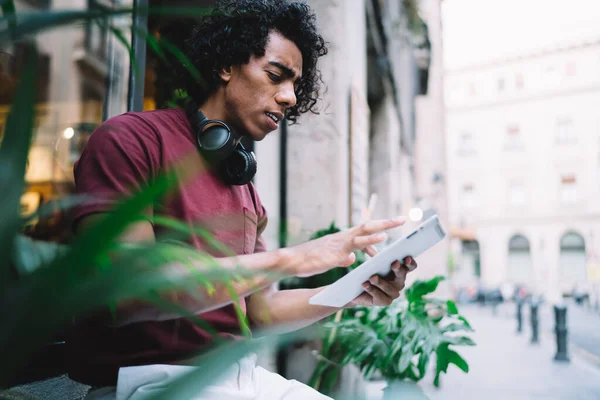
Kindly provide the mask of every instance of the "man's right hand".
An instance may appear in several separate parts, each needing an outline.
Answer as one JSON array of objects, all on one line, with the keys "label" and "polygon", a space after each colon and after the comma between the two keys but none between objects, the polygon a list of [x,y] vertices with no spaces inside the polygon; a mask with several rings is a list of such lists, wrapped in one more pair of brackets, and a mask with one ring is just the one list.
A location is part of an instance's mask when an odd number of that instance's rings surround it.
[{"label": "man's right hand", "polygon": [[336,267],[346,267],[352,265],[355,260],[354,251],[366,249],[387,239],[387,235],[384,231],[398,227],[404,224],[406,219],[402,217],[393,219],[371,220],[360,225],[337,233],[332,234],[289,248],[288,256],[292,257],[292,267],[290,272],[294,275],[304,277],[318,274]]}]

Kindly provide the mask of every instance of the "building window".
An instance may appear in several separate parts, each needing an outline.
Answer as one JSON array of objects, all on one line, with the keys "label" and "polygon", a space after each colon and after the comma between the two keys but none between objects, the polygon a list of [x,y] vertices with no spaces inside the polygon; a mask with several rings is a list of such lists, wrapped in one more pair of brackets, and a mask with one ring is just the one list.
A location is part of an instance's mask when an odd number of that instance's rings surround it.
[{"label": "building window", "polygon": [[569,118],[561,118],[556,121],[555,135],[555,139],[557,144],[565,145],[566,144],[572,144],[576,142],[576,137],[573,126],[573,121]]},{"label": "building window", "polygon": [[505,82],[504,78],[499,78],[497,82],[497,86],[498,92],[503,92],[505,87]]},{"label": "building window", "polygon": [[475,83],[471,83],[469,86],[469,92],[470,96],[475,97],[477,94],[477,90],[476,85]]},{"label": "building window", "polygon": [[511,151],[516,150],[520,150],[524,148],[522,141],[521,132],[520,127],[516,124],[511,124],[506,127],[506,134],[504,146],[505,150]]},{"label": "building window", "polygon": [[510,281],[519,284],[526,284],[531,282],[532,270],[533,272],[531,254],[531,248],[529,240],[524,235],[515,235],[509,240],[508,253],[508,276]]},{"label": "building window", "polygon": [[572,204],[576,203],[578,199],[577,190],[577,182],[575,176],[571,175],[566,175],[561,178],[560,195],[560,202],[564,204]]},{"label": "building window", "polygon": [[471,155],[475,153],[474,140],[472,134],[468,132],[464,132],[460,134],[458,142],[458,147],[457,151],[459,155],[464,156]]},{"label": "building window", "polygon": [[471,184],[465,184],[462,188],[462,201],[461,201],[464,207],[465,208],[470,209],[475,208],[477,204],[475,190],[474,191],[474,186]]},{"label": "building window", "polygon": [[526,201],[525,185],[521,182],[511,182],[509,186],[509,190],[508,195],[509,204],[516,207],[525,205]]},{"label": "building window", "polygon": [[574,286],[578,285],[585,284],[587,277],[586,243],[582,235],[577,232],[567,232],[560,238],[560,247],[559,266],[560,278],[563,288],[563,293],[572,291]]}]

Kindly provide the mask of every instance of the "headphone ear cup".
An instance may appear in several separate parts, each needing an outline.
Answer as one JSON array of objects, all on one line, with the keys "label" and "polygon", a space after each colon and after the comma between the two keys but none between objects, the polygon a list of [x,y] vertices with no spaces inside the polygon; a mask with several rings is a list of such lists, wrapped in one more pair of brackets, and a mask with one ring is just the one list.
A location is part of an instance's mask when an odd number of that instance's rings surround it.
[{"label": "headphone ear cup", "polygon": [[198,147],[202,155],[211,162],[220,162],[224,160],[235,150],[236,144],[234,136],[225,124],[217,121],[211,121],[211,126],[204,129],[200,129],[197,133],[196,138]]},{"label": "headphone ear cup", "polygon": [[254,153],[246,150],[243,147],[235,149],[227,159],[221,164],[221,177],[224,182],[229,185],[245,185],[250,183],[257,171],[257,162]]},{"label": "headphone ear cup", "polygon": [[196,140],[198,149],[203,158],[215,167],[215,172],[218,172],[222,181],[228,185],[245,185],[250,183],[257,171],[257,162],[254,153],[245,149],[242,144],[238,142],[228,126],[225,122],[218,120],[209,120],[198,108],[193,99],[186,103],[185,110],[189,120],[196,133]]}]

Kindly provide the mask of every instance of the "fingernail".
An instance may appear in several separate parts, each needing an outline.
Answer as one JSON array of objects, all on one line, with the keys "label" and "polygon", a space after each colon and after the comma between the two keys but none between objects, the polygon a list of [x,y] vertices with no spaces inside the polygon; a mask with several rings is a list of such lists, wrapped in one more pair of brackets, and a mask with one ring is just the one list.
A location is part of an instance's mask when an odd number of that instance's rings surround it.
[{"label": "fingernail", "polygon": [[373,284],[375,284],[376,283],[376,279],[378,278],[373,277],[370,279],[370,283]]},{"label": "fingernail", "polygon": [[406,256],[405,263],[408,264],[412,263],[412,259],[409,255],[407,258]]},{"label": "fingernail", "polygon": [[401,216],[394,217],[392,221],[396,223],[400,223],[405,222],[405,217]]},{"label": "fingernail", "polygon": [[371,285],[369,285],[371,284],[367,282],[363,284],[363,286],[365,289],[369,289]]}]

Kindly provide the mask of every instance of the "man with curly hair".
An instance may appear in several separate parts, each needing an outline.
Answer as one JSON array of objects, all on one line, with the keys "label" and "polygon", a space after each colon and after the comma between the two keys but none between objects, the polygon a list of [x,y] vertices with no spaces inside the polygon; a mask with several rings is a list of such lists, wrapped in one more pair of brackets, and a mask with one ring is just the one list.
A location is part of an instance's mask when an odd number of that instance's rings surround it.
[{"label": "man with curly hair", "polygon": [[[215,162],[205,147],[214,131],[217,139],[227,137],[226,125],[233,136],[223,143],[238,152],[242,136],[258,142],[277,129],[284,117],[293,122],[304,112],[316,112],[319,84],[317,60],[327,52],[324,40],[317,31],[315,14],[306,4],[296,1],[272,0],[238,0],[219,3],[212,14],[198,22],[184,40],[178,39],[183,28],[162,32],[184,51],[190,65],[179,65],[170,71],[190,97],[185,107],[124,114],[108,120],[93,133],[74,171],[77,193],[92,195],[99,200],[79,206],[74,213],[75,230],[85,229],[111,210],[114,199],[142,189],[162,172],[171,171],[181,180],[169,197],[144,212],[144,220],[131,225],[120,239],[127,242],[152,242],[161,237],[162,230],[155,217],[162,215],[177,219],[191,227],[201,225],[237,256],[230,257],[206,243],[200,236],[192,235],[188,243],[200,251],[209,252],[225,269],[240,265],[257,272],[256,277],[232,285],[240,299],[240,307],[236,309],[229,288],[217,284],[213,294],[200,284],[193,296],[187,291],[163,293],[164,298],[196,315],[204,324],[142,301],[119,303],[113,316],[99,312],[85,321],[78,321],[70,346],[70,377],[93,387],[87,398],[143,399],[156,393],[174,379],[191,370],[190,359],[206,351],[215,341],[214,333],[201,326],[208,323],[220,338],[234,339],[242,333],[245,316],[253,329],[277,326],[290,330],[307,326],[335,312],[336,308],[310,305],[307,300],[322,289],[275,291],[273,272],[290,276],[307,276],[354,263],[354,251],[363,250],[372,255],[377,251],[372,246],[385,240],[384,231],[402,225],[403,218],[374,221],[289,248],[267,251],[262,236],[268,218],[254,185],[246,179],[227,181],[222,173],[228,158]],[[327,397],[300,383],[288,380],[257,366],[255,357],[251,356],[241,360],[195,399],[323,399]],[[409,257],[393,264],[391,273],[384,277],[375,276],[364,285],[365,292],[348,305],[389,305],[403,288],[407,272],[417,266]],[[164,270],[193,274],[175,263],[167,263]],[[246,151],[240,167],[246,172],[252,165],[253,159]],[[215,122],[202,126],[205,118]],[[178,162],[186,158],[183,170]]]}]

